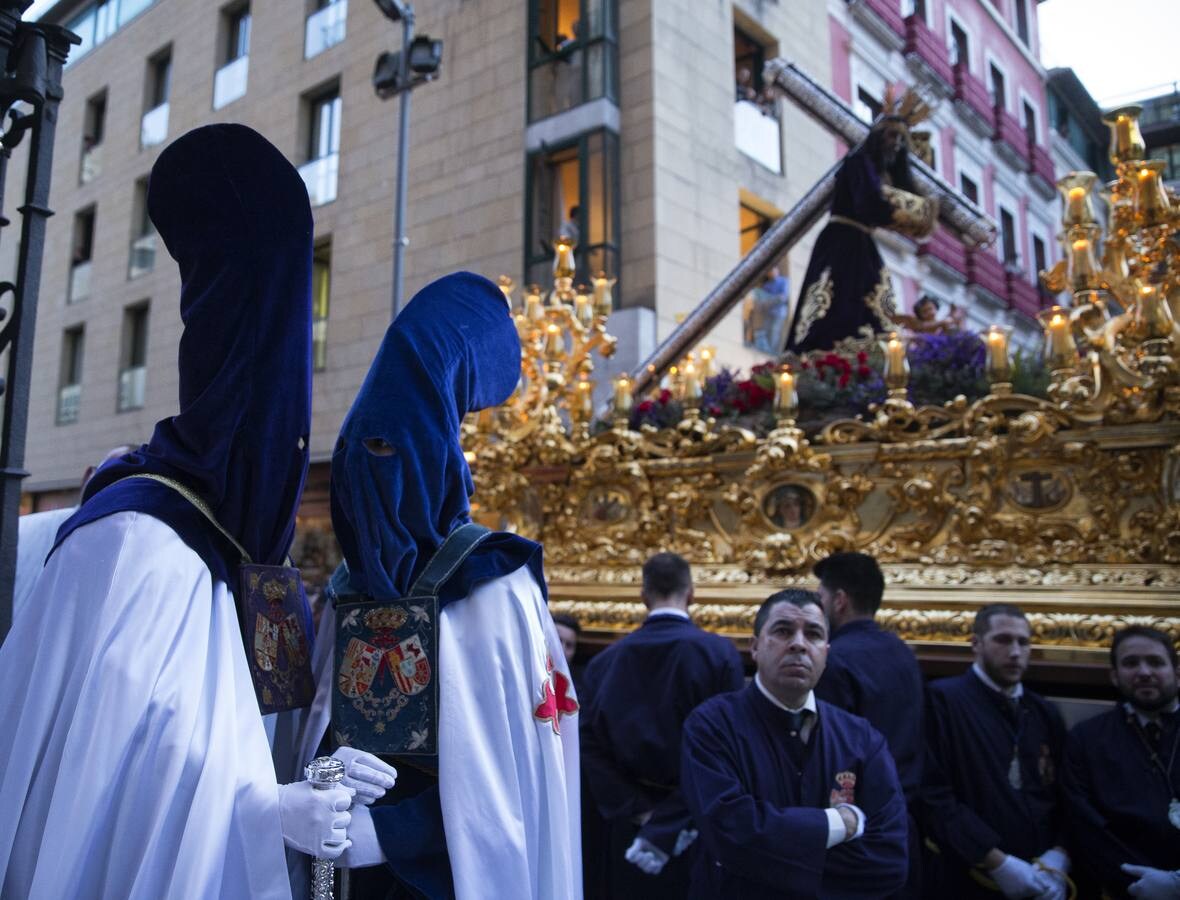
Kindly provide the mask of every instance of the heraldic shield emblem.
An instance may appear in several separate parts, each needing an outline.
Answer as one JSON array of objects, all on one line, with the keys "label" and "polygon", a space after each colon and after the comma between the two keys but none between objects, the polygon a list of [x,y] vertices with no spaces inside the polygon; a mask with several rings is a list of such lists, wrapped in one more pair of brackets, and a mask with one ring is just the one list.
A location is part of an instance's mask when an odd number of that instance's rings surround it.
[{"label": "heraldic shield emblem", "polygon": [[438,602],[434,596],[410,597],[394,602],[348,602],[351,598],[342,598],[337,604],[336,663],[332,718],[337,743],[375,753],[400,756],[427,756],[437,754],[437,681],[433,667],[438,653]]},{"label": "heraldic shield emblem", "polygon": [[261,712],[267,714],[308,706],[314,697],[315,687],[311,669],[310,612],[302,587],[299,570],[288,567],[245,564],[240,567],[239,575],[244,634],[253,683]]}]

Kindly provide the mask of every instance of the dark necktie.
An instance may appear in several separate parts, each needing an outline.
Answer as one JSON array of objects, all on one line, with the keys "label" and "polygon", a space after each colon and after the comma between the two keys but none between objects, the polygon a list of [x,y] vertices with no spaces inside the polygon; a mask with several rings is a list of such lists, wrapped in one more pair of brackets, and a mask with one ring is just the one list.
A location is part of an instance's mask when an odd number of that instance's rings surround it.
[{"label": "dark necktie", "polygon": [[1144,726],[1144,732],[1152,748],[1158,751],[1162,743],[1163,729],[1159,721],[1149,721]]},{"label": "dark necktie", "polygon": [[806,746],[802,734],[803,728],[807,720],[808,710],[789,711],[789,710],[785,712],[787,719],[787,750],[797,768],[802,769],[806,753]]}]

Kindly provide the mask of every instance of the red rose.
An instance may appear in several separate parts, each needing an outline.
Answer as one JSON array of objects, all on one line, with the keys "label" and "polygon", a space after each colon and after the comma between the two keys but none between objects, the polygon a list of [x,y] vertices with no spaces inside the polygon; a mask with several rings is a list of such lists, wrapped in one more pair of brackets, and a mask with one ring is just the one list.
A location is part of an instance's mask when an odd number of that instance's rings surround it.
[{"label": "red rose", "polygon": [[845,372],[840,375],[838,381],[838,387],[842,389],[846,387],[849,383],[851,377],[849,373]]},{"label": "red rose", "polygon": [[865,364],[868,359],[868,354],[864,351],[859,351],[857,354],[857,362],[861,364]]},{"label": "red rose", "polygon": [[649,400],[645,400],[639,404],[636,410],[637,414],[641,415],[645,415],[651,412],[654,406],[653,402]]},{"label": "red rose", "polygon": [[665,405],[671,401],[672,397],[671,391],[667,389],[663,389],[659,395],[658,402]]},{"label": "red rose", "polygon": [[860,365],[857,370],[857,374],[859,378],[864,379],[871,377],[872,371],[869,367],[865,365]]}]

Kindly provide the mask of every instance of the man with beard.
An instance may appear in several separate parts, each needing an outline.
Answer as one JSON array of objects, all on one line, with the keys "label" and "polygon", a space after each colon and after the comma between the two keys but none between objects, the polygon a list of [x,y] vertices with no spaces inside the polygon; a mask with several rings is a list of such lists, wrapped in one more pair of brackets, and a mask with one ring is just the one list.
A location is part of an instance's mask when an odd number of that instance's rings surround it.
[{"label": "man with beard", "polygon": [[939,849],[923,877],[936,897],[993,898],[997,891],[1009,898],[1033,897],[1060,900],[1066,896],[1069,859],[1061,846],[1063,811],[1056,779],[1066,733],[1057,709],[1022,684],[1030,653],[1030,627],[1021,608],[1000,603],[983,606],[976,614],[971,638],[975,661],[966,673],[929,684],[926,711],[927,756],[924,767],[922,795],[926,832]]},{"label": "man with beard", "polygon": [[[465,272],[443,277],[420,290],[390,326],[339,434],[331,465],[331,513],[345,561],[330,580],[316,656],[317,696],[304,731],[303,758],[313,755],[330,723],[330,740],[373,751],[384,745],[400,769],[397,785],[383,804],[355,807],[349,833],[353,846],[339,864],[369,871],[356,877],[359,896],[535,900],[581,896],[577,703],[566,660],[548,608],[540,546],[517,535],[491,532],[471,522],[472,478],[459,436],[464,415],[504,403],[516,386],[520,370],[520,342],[501,290],[487,279]],[[372,669],[363,686],[350,676],[363,659],[342,648],[364,647],[372,640]],[[371,613],[385,622],[365,632]]]},{"label": "man with beard", "polygon": [[1063,781],[1068,797],[1069,823],[1075,858],[1085,861],[1086,871],[1111,896],[1127,895],[1155,900],[1180,897],[1180,804],[1180,742],[1177,651],[1170,638],[1158,629],[1131,625],[1116,633],[1111,644],[1111,680],[1123,700],[1112,710],[1074,726],[1068,737]]},{"label": "man with beard", "polygon": [[681,792],[698,828],[701,847],[689,896],[701,900],[777,900],[781,898],[881,898],[900,888],[907,876],[907,827],[905,803],[886,741],[867,721],[816,699],[813,689],[824,669],[828,648],[828,624],[817,596],[811,591],[787,590],[771,595],[756,613],[751,653],[758,670],[752,685],[708,700],[686,719],[682,743]]}]

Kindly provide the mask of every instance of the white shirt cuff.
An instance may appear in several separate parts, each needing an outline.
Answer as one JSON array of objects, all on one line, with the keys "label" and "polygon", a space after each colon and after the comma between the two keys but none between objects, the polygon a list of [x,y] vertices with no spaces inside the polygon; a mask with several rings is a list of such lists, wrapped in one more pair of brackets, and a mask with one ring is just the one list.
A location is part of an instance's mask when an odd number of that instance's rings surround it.
[{"label": "white shirt cuff", "polygon": [[[838,804],[838,807],[824,809],[828,820],[828,836],[826,845],[828,849],[846,840],[851,840],[859,838],[864,834],[866,823],[865,815],[858,807],[852,804]],[[849,837],[839,811],[839,807],[846,807],[852,810],[856,817],[857,825],[856,832]]]}]

